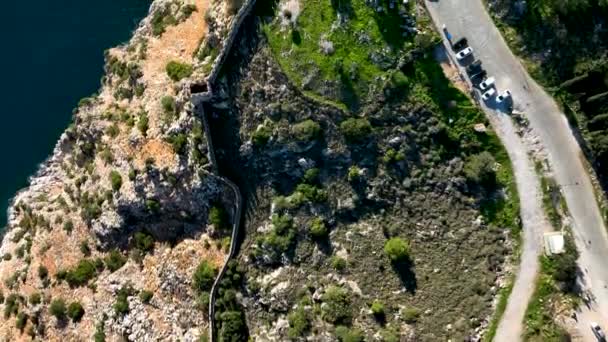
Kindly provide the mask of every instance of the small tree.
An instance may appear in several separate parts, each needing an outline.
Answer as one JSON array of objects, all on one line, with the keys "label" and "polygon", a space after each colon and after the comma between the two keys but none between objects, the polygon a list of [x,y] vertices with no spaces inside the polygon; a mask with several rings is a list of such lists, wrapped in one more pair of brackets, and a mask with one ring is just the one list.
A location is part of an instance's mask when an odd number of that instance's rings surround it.
[{"label": "small tree", "polygon": [[310,233],[313,238],[317,239],[321,239],[327,237],[328,233],[328,230],[322,218],[314,218],[312,222],[310,228]]},{"label": "small tree", "polygon": [[340,129],[347,141],[352,142],[360,142],[371,134],[372,130],[371,125],[367,119],[363,118],[351,118],[344,121],[340,124]]},{"label": "small tree", "polygon": [[193,280],[192,284],[194,289],[199,292],[204,291],[209,291],[211,288],[217,274],[217,269],[210,263],[206,260],[203,260],[198,266],[193,275]]},{"label": "small tree", "polygon": [[56,299],[54,299],[51,303],[49,307],[49,313],[54,316],[59,320],[65,318],[66,312],[66,306],[64,300],[60,298]]},{"label": "small tree", "polygon": [[337,326],[335,332],[336,336],[340,342],[362,342],[364,341],[364,337],[361,331],[357,329],[351,329],[347,327],[343,326]]},{"label": "small tree", "polygon": [[112,170],[109,175],[110,183],[111,181],[112,190],[116,192],[116,191],[120,190],[120,189],[122,185],[122,179],[121,174],[114,170]]},{"label": "small tree", "polygon": [[379,317],[383,317],[385,314],[385,309],[384,304],[380,301],[375,299],[371,306],[371,310],[374,316]]},{"label": "small tree", "polygon": [[104,260],[107,268],[112,272],[113,272],[119,269],[126,263],[126,259],[118,250],[114,249],[110,253]]},{"label": "small tree", "polygon": [[485,186],[493,186],[496,182],[496,173],[494,169],[496,162],[493,156],[489,152],[485,151],[479,154],[471,156],[467,161],[464,168],[464,172],[467,179],[472,182],[478,183]]},{"label": "small tree", "polygon": [[192,74],[193,70],[192,66],[188,64],[182,63],[175,61],[170,61],[166,66],[166,71],[169,78],[175,82],[177,82],[184,78],[188,77]]},{"label": "small tree", "polygon": [[386,254],[392,262],[402,261],[409,257],[409,245],[407,241],[397,237],[395,237],[388,240],[384,246],[384,250]]},{"label": "small tree", "polygon": [[316,122],[309,119],[296,124],[292,127],[292,131],[296,139],[302,141],[309,141],[317,139],[321,133],[321,129],[320,125]]},{"label": "small tree", "polygon": [[84,314],[85,312],[82,306],[79,302],[72,302],[68,307],[67,312],[67,316],[71,318],[73,322],[79,322]]},{"label": "small tree", "polygon": [[153,292],[146,290],[142,290],[139,295],[139,297],[142,302],[142,303],[147,304],[150,302],[153,297]]}]

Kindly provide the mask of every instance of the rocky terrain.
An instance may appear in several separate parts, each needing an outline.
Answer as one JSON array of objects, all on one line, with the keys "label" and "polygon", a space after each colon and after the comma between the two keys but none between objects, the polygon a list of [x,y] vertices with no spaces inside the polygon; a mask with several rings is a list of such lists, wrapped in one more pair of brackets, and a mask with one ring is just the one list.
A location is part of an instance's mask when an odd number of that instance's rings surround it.
[{"label": "rocky terrain", "polygon": [[[234,181],[244,195],[244,217],[240,223],[239,251],[220,280],[214,320],[219,341],[274,341],[297,340],[326,341],[398,341],[479,340],[495,323],[494,311],[518,234],[517,200],[507,156],[482,114],[463,93],[453,88],[432,56],[433,34],[423,10],[417,5],[387,14],[394,28],[400,17],[407,18],[407,39],[383,34],[381,26],[373,31],[374,54],[361,65],[366,77],[358,79],[354,61],[348,77],[329,49],[344,54],[325,34],[321,45],[302,34],[304,57],[311,49],[327,57],[316,67],[307,62],[307,70],[322,70],[302,81],[284,60],[296,57],[280,52],[273,29],[296,30],[300,2],[260,2],[244,22],[224,65],[214,70],[241,2],[157,0],[129,43],[106,52],[106,71],[99,94],[82,100],[74,113],[74,122],[61,137],[52,156],[32,179],[29,187],[15,196],[2,246],[0,300],[5,319],[0,323],[0,335],[5,340],[52,340],[207,341],[210,286],[225,262],[238,200],[223,177]],[[219,71],[211,100],[195,108],[190,96],[208,89],[205,79],[213,71]],[[338,27],[360,18],[341,4],[336,6]],[[381,11],[380,4],[352,2],[360,15]],[[306,84],[325,84],[327,92],[310,92]],[[272,25],[275,20],[293,22],[292,26]]]},{"label": "rocky terrain", "polygon": [[[219,46],[231,19],[230,9],[220,3],[211,6],[205,1],[158,0],[152,4],[148,17],[144,19],[129,42],[106,52],[106,71],[99,94],[81,100],[74,112],[73,124],[63,134],[52,155],[32,179],[29,187],[15,196],[1,250],[0,272],[2,279],[0,290],[4,318],[0,324],[0,336],[7,341],[34,339],[45,340],[104,340],[117,340],[121,337],[131,340],[196,340],[207,333],[207,310],[192,283],[196,267],[206,260],[215,270],[223,264],[230,232],[220,225],[229,217],[217,213],[232,212],[234,199],[225,184],[211,172],[207,141],[201,119],[196,114],[190,101],[190,85],[202,81],[213,60],[200,53],[211,43]],[[223,219],[209,223],[210,207]]]}]

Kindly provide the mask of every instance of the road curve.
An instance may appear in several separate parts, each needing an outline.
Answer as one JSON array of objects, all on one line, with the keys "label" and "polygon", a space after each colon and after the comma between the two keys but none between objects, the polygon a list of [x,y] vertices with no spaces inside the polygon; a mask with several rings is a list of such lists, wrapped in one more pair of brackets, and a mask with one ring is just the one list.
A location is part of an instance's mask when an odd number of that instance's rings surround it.
[{"label": "road curve", "polygon": [[[528,74],[519,61],[510,50],[487,12],[481,0],[453,0],[447,1],[427,2],[427,6],[437,26],[445,24],[455,40],[465,35],[475,52],[476,58],[481,59],[488,74],[495,76],[498,90],[511,89],[516,108],[525,112],[532,128],[539,137],[541,143],[547,151],[549,160],[553,168],[556,181],[560,185],[573,220],[572,225],[576,245],[580,253],[579,266],[584,272],[581,279],[585,289],[592,293],[595,299],[591,304],[591,309],[596,312],[595,316],[602,325],[606,326],[608,315],[608,289],[604,287],[608,282],[608,268],[602,266],[608,258],[608,236],[597,204],[589,175],[584,166],[582,152],[575,139],[564,115],[553,100]],[[523,300],[512,295],[509,303]],[[580,325],[588,332],[588,322],[584,322]],[[502,332],[495,340],[502,340]],[[494,111],[486,108],[489,113]]]},{"label": "road curve", "polygon": [[[529,301],[535,289],[535,282],[539,269],[539,257],[542,250],[542,234],[551,229],[546,217],[542,205],[542,195],[539,182],[533,164],[528,156],[527,149],[519,136],[511,118],[506,114],[482,105],[492,126],[501,140],[506,149],[512,163],[517,189],[520,199],[520,215],[523,227],[522,242],[522,252],[520,258],[520,263],[513,286],[510,298],[519,299],[509,301],[497,330],[496,341],[517,341],[523,332],[523,318]],[[440,28],[445,23],[452,35],[461,33],[453,28],[454,24],[443,20],[441,14],[448,10],[436,2],[428,2],[427,7],[436,25]],[[444,41],[448,52],[450,44],[444,37]],[[453,62],[458,67],[462,67]]]}]

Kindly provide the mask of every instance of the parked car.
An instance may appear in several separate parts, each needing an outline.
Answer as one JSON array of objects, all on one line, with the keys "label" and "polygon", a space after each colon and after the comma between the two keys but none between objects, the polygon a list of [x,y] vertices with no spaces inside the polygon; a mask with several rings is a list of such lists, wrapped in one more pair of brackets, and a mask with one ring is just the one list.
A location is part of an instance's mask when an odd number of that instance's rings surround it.
[{"label": "parked car", "polygon": [[484,90],[489,88],[493,86],[495,82],[495,78],[493,77],[489,77],[479,84],[480,89]]},{"label": "parked car", "polygon": [[466,69],[467,74],[471,75],[479,73],[482,69],[481,64],[482,66],[482,62],[480,60],[476,60],[470,64]]},{"label": "parked car", "polygon": [[591,322],[590,325],[592,330],[594,334],[598,340],[603,342],[606,341],[606,336],[605,334],[599,325],[595,322]]},{"label": "parked car", "polygon": [[461,38],[453,44],[452,45],[452,49],[455,51],[459,51],[467,47],[468,42],[466,38]]},{"label": "parked car", "polygon": [[461,60],[472,54],[473,50],[471,47],[468,47],[460,51],[456,54],[456,58],[459,60]]},{"label": "parked car", "polygon": [[511,93],[510,90],[506,90],[497,96],[496,101],[498,103],[502,103],[502,102],[507,100],[511,97]]},{"label": "parked car", "polygon": [[488,101],[490,98],[496,94],[496,92],[494,88],[489,88],[484,94],[483,92],[482,98],[484,101]]},{"label": "parked car", "polygon": [[482,70],[479,72],[471,76],[470,77],[471,82],[475,85],[477,85],[482,82],[485,78],[487,74],[488,73],[484,70]]}]

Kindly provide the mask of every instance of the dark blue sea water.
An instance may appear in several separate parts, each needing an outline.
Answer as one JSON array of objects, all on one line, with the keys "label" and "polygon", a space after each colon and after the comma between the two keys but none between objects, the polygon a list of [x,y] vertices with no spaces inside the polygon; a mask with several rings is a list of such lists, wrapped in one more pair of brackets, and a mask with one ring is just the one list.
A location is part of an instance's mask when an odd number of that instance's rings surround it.
[{"label": "dark blue sea water", "polygon": [[0,166],[0,228],[6,223],[6,211],[10,198],[21,188],[27,185],[28,177],[37,170],[37,166],[49,156],[59,136],[71,121],[71,113],[80,98],[87,96],[98,90],[103,70],[103,51],[127,40],[141,18],[146,15],[151,0],[108,0],[98,1],[54,0],[33,0],[29,1],[6,1],[0,15],[0,27],[2,31],[0,45],[1,80],[0,85],[0,155],[2,159]]}]

